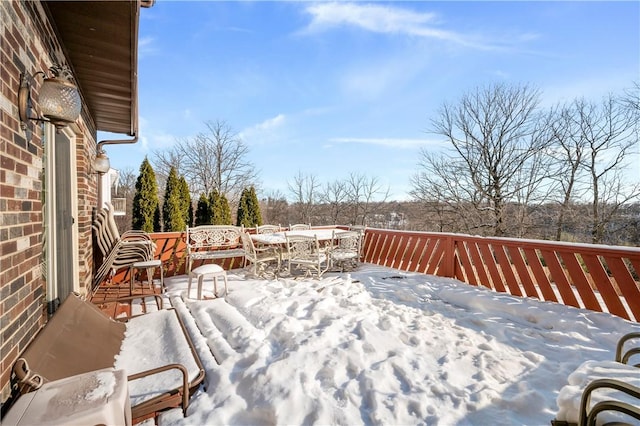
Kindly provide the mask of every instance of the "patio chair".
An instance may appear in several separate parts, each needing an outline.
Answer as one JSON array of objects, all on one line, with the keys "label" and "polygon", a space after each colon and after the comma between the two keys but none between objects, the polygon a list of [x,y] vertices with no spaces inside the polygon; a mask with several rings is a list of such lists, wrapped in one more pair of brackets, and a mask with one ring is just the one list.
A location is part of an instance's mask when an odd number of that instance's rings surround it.
[{"label": "patio chair", "polygon": [[97,213],[96,218],[91,226],[94,231],[96,244],[102,255],[103,259],[94,276],[94,289],[98,288],[101,282],[106,278],[111,278],[119,269],[128,268],[138,262],[144,262],[153,260],[156,248],[155,244],[147,233],[140,231],[127,231],[120,236],[113,214],[113,210],[109,204]]},{"label": "patio chair", "polygon": [[328,250],[329,259],[331,268],[337,267],[342,273],[346,270],[354,269],[358,265],[360,258],[361,236],[360,232],[350,231],[336,233],[334,229],[332,239],[332,244]]},{"label": "patio chair", "polygon": [[270,234],[274,233],[279,232],[282,230],[280,226],[281,225],[273,225],[266,224],[266,225],[256,226],[256,234]]},{"label": "patio chair", "polygon": [[279,248],[275,246],[263,246],[256,248],[249,234],[245,232],[241,232],[241,239],[245,253],[245,263],[247,262],[251,263],[253,275],[260,277],[265,275],[269,266],[274,263],[276,263],[275,275],[280,270],[281,262],[281,253]]},{"label": "patio chair", "polygon": [[631,418],[635,419],[640,423],[640,358],[631,363],[631,359],[640,354],[640,332],[626,334],[617,343],[615,361],[586,361],[575,370],[568,378],[568,384],[561,389],[557,397],[559,409],[556,418],[550,423],[554,426],[609,424],[628,425]]},{"label": "patio chair", "polygon": [[308,230],[312,229],[311,228],[311,224],[292,224],[294,225],[289,225],[289,231]]},{"label": "patio chair", "polygon": [[[72,293],[65,300],[56,312],[19,357],[13,367],[21,393],[35,391],[46,383],[105,368],[122,369],[126,371],[131,409],[134,424],[166,409],[181,407],[186,417],[189,399],[204,380],[204,369],[190,336],[174,308],[162,309],[142,315],[115,320],[108,317],[95,305]],[[161,307],[161,296],[155,295],[156,301]],[[140,336],[145,336],[141,347]],[[82,400],[75,402],[82,404]]]},{"label": "patio chair", "polygon": [[319,242],[316,236],[290,235],[286,235],[287,259],[287,272],[291,273],[292,266],[297,269],[305,271],[305,276],[316,274],[319,279],[325,271],[326,272],[329,266],[329,261],[328,254],[320,250]]}]

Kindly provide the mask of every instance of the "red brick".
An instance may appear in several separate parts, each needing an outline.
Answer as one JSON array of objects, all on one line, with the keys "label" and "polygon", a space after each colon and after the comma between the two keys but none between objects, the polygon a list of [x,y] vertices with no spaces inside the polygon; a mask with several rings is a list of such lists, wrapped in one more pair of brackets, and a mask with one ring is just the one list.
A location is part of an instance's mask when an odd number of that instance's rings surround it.
[{"label": "red brick", "polygon": [[15,160],[11,158],[4,156],[0,156],[0,166],[4,169],[11,170],[15,170]]}]

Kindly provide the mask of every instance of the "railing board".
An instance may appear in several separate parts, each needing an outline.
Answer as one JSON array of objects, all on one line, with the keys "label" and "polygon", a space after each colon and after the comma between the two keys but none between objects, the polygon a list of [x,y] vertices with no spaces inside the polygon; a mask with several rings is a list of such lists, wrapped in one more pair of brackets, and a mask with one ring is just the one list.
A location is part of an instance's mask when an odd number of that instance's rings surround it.
[{"label": "railing board", "polygon": [[419,272],[420,262],[423,258],[427,248],[428,240],[423,237],[417,237],[416,245],[411,259],[411,272]]},{"label": "railing board", "polygon": [[407,270],[406,265],[409,261],[415,244],[415,238],[412,236],[405,236],[403,239],[405,244],[401,244],[399,248],[398,262],[396,268],[402,270]]},{"label": "railing board", "polygon": [[[626,300],[640,300],[640,291],[637,285],[626,266],[620,257],[603,256],[622,294]],[[630,305],[630,308],[634,316],[638,320],[640,320],[640,305]]]},{"label": "railing board", "polygon": [[479,282],[467,250],[467,243],[460,241],[456,245],[458,256],[461,275],[462,281],[466,282],[477,287]]},{"label": "railing board", "polygon": [[366,231],[363,239],[362,258],[363,261],[370,261],[374,247],[375,247],[374,240],[378,238],[378,234],[368,233]]},{"label": "railing board", "polygon": [[445,251],[445,240],[436,240],[436,247],[435,247],[427,265],[426,273],[432,275],[436,275],[437,271],[439,271],[441,267],[441,263],[443,259]]},{"label": "railing board", "polygon": [[580,307],[580,306],[573,292],[572,287],[566,276],[563,268],[559,261],[555,251],[549,250],[541,250],[541,253],[549,270],[554,283],[555,283],[564,304],[569,306]]},{"label": "railing board", "polygon": [[488,270],[491,280],[492,286],[491,288],[497,291],[502,292],[506,292],[503,281],[502,277],[499,272],[496,265],[496,260],[493,254],[492,246],[488,244],[482,243],[478,243],[483,260],[484,264]]},{"label": "railing board", "polygon": [[587,266],[595,284],[599,292],[602,297],[609,312],[629,320],[630,318],[619,298],[598,256],[589,254],[582,257]]},{"label": "railing board", "polygon": [[416,239],[410,235],[407,239],[404,250],[402,252],[398,266],[398,269],[405,270],[409,270],[409,264],[413,254],[415,247],[416,243]]},{"label": "railing board", "polygon": [[473,241],[467,245],[468,251],[470,255],[473,267],[475,272],[478,277],[478,284],[488,288],[492,288],[489,278],[482,259],[480,254],[477,242]]},{"label": "railing board", "polygon": [[184,239],[184,233],[174,232],[170,233],[164,233],[152,234],[152,238],[157,242],[156,258],[160,258],[163,263],[165,271],[165,275],[169,276],[177,274],[184,270],[183,266],[186,253],[186,243]]},{"label": "railing board", "polygon": [[540,289],[544,300],[558,302],[557,298],[552,288],[545,271],[541,263],[538,255],[535,249],[531,248],[525,248],[524,251],[526,258],[535,279],[535,282]]},{"label": "railing board", "polygon": [[575,254],[566,252],[560,254],[571,279],[576,288],[585,308],[598,311],[603,311],[590,285],[587,277]]},{"label": "railing board", "polygon": [[381,234],[377,240],[376,241],[375,247],[372,258],[372,261],[377,264],[381,264],[380,259],[383,251],[383,247],[385,244],[387,237],[388,239],[388,234]]},{"label": "railing board", "polygon": [[402,235],[392,235],[391,242],[387,253],[390,253],[390,256],[387,256],[384,264],[388,267],[395,268],[396,260],[398,256],[398,253],[403,237]]},{"label": "railing board", "polygon": [[[636,279],[640,279],[640,256],[637,258],[630,258],[626,257],[630,262],[635,273],[635,275]],[[640,322],[640,318],[636,318],[639,320]]]},{"label": "railing board", "polygon": [[501,274],[505,279],[510,294],[518,296],[522,296],[522,292],[516,278],[512,267],[512,263],[509,259],[505,251],[506,247],[502,245],[494,245],[494,252],[498,262],[498,267],[500,268]]},{"label": "railing board", "polygon": [[429,268],[429,263],[432,256],[437,243],[437,239],[433,238],[429,238],[425,247],[425,249],[419,262],[416,270],[417,272],[426,273],[428,266]]},{"label": "railing board", "polygon": [[527,266],[521,249],[517,247],[509,247],[508,249],[512,260],[521,283],[525,290],[525,294],[529,297],[534,297],[538,299],[542,299],[531,277],[531,269]]}]

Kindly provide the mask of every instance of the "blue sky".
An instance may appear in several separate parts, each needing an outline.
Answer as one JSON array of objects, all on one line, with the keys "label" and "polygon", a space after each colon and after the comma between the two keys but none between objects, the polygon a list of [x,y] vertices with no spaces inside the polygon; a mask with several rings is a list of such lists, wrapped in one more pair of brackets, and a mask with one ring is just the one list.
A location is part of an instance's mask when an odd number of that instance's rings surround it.
[{"label": "blue sky", "polygon": [[261,194],[277,190],[288,196],[287,184],[298,171],[316,176],[322,183],[345,178],[352,172],[365,174],[390,187],[391,199],[407,199],[411,175],[416,172],[420,148],[439,151],[443,146],[436,136],[428,133],[429,121],[444,102],[454,102],[460,95],[479,86],[500,82],[530,84],[542,90],[544,106],[579,97],[598,99],[609,92],[618,93],[640,79],[640,2],[421,2],[297,2],[159,1],[150,9],[141,9],[139,44],[139,101],[141,142],[135,145],[107,146],[113,168],[138,170],[144,156],[171,146],[175,141],[206,131],[205,121],[225,120],[250,148],[250,159],[259,171]]}]

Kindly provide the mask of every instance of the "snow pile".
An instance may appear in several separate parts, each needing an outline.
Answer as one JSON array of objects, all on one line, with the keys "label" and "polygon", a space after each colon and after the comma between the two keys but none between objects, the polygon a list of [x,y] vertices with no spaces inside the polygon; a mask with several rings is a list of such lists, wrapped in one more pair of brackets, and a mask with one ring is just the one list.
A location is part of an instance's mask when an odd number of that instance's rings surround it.
[{"label": "snow pile", "polygon": [[[187,419],[174,412],[161,417],[160,424],[521,424],[548,424],[558,411],[557,396],[572,372],[586,360],[613,361],[616,341],[622,334],[640,330],[640,325],[609,315],[500,294],[452,280],[367,265],[350,274],[327,274],[321,279],[245,280],[243,270],[230,271],[228,297],[200,301],[186,298],[187,277],[166,278],[169,298],[185,321],[206,368],[206,391],[199,391],[191,401]],[[205,296],[212,296],[212,288],[205,288]]]}]

